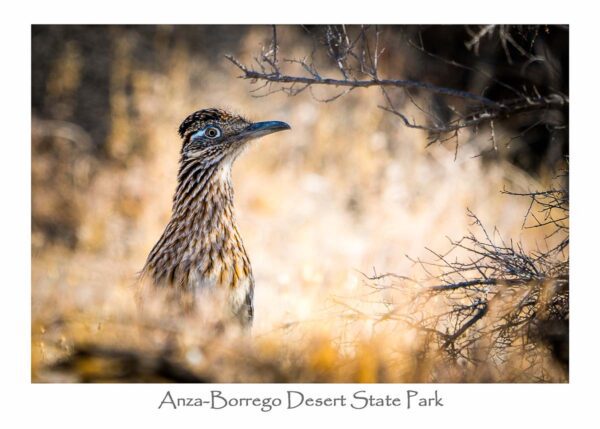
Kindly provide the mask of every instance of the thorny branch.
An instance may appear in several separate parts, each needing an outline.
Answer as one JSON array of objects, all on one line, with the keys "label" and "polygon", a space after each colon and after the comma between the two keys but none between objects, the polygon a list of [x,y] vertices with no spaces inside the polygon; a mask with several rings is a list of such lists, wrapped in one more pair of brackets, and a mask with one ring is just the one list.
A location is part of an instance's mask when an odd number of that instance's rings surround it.
[{"label": "thorny branch", "polygon": [[[378,107],[398,117],[405,126],[430,132],[431,143],[458,137],[458,131],[467,128],[475,128],[483,124],[492,124],[494,120],[498,120],[527,112],[565,109],[570,104],[567,95],[554,91],[542,96],[534,86],[530,94],[498,80],[487,73],[459,63],[442,58],[426,50],[422,40],[417,45],[409,40],[409,45],[426,55],[453,66],[482,74],[492,82],[510,90],[516,96],[511,99],[494,100],[484,95],[416,80],[381,77],[380,59],[386,48],[381,44],[382,30],[377,26],[361,26],[351,31],[345,26],[327,25],[321,38],[314,36],[319,42],[321,51],[316,49],[307,57],[278,60],[277,55],[279,48],[276,29],[274,25],[272,39],[268,50],[264,50],[255,60],[258,68],[249,67],[231,55],[226,56],[242,73],[241,77],[255,82],[262,81],[261,85],[252,91],[254,95],[261,97],[280,91],[294,97],[308,89],[314,98],[323,102],[331,102],[355,89],[377,87],[381,89],[385,103]],[[453,116],[445,121],[432,112],[425,112],[429,122],[419,122],[408,117],[396,104],[389,93],[390,89],[401,89],[410,101],[422,111],[410,94],[409,90],[419,90],[425,93],[456,99],[463,104],[462,111],[450,104],[445,107],[453,112]],[[481,40],[497,34],[506,53],[508,62],[512,64],[508,46],[512,46],[518,52],[532,61],[540,59],[531,55],[513,39],[509,26],[486,25],[475,30],[466,27],[472,38],[464,44],[478,56]],[[327,76],[321,73],[316,64],[319,51],[324,52],[332,65],[339,72],[340,77]],[[323,86],[341,88],[341,92],[328,98],[317,98],[312,91],[312,87]],[[287,66],[298,66],[297,72],[290,72]],[[444,136],[452,132],[450,137]]]},{"label": "thorny branch", "polygon": [[[313,65],[308,63],[306,59],[286,59],[284,61],[301,65],[304,70],[308,72],[311,76],[293,76],[282,74],[281,69],[277,66],[268,72],[264,70],[260,71],[249,69],[231,55],[225,57],[242,70],[244,74],[242,77],[246,79],[257,79],[264,80],[275,83],[281,83],[302,84],[303,86],[324,85],[339,87],[366,88],[374,86],[383,87],[389,86],[401,88],[415,88],[424,89],[434,93],[452,96],[480,102],[481,104],[493,107],[501,107],[501,105],[485,97],[476,95],[468,92],[434,85],[428,83],[411,80],[389,79],[383,79],[375,78],[359,80],[344,78],[345,79],[326,78],[321,76]],[[293,85],[288,87],[282,87],[281,90],[290,95],[296,95],[304,89],[294,88]],[[341,69],[345,76],[350,75],[345,69]]]},{"label": "thorny branch", "polygon": [[413,260],[429,276],[424,282],[391,273],[367,276],[369,286],[380,291],[394,291],[410,297],[415,308],[421,308],[434,297],[445,301],[444,310],[436,314],[414,318],[420,313],[401,306],[389,306],[385,313],[373,315],[376,321],[401,320],[409,326],[437,339],[437,347],[446,352],[451,359],[461,359],[475,364],[483,360],[502,361],[514,348],[524,353],[541,343],[545,344],[558,362],[568,369],[569,270],[568,245],[568,189],[561,187],[545,191],[515,192],[504,190],[505,194],[529,198],[531,203],[525,215],[524,228],[545,228],[549,231],[546,245],[534,251],[526,251],[520,243],[506,242],[496,230],[489,232],[474,213],[467,211],[476,229],[459,240],[450,240],[450,250],[444,254],[431,251],[435,258],[431,261]]}]

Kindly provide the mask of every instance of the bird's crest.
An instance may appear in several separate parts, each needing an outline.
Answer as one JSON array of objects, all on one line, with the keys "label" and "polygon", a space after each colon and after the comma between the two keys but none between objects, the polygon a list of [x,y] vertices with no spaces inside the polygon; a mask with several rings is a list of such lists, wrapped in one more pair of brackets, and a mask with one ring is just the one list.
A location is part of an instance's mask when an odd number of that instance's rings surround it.
[{"label": "bird's crest", "polygon": [[178,131],[180,136],[184,138],[194,132],[204,127],[209,122],[225,123],[236,120],[248,123],[248,121],[239,115],[236,115],[219,108],[208,108],[206,109],[199,110],[189,115],[181,124]]}]

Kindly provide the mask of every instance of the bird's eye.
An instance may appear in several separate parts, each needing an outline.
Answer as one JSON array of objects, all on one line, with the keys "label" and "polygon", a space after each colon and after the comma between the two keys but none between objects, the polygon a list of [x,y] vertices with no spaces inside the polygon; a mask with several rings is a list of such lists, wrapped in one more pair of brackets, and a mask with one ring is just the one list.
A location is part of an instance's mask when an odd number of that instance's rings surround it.
[{"label": "bird's eye", "polygon": [[221,136],[221,132],[219,128],[213,127],[209,127],[205,129],[204,135],[207,137],[213,139],[217,138]]}]

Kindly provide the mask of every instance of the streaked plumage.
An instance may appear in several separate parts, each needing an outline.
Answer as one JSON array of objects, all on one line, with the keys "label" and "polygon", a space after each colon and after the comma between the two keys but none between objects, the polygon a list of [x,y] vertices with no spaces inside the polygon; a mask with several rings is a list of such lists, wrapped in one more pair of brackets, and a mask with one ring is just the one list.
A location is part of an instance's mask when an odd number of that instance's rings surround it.
[{"label": "streaked plumage", "polygon": [[291,128],[283,122],[266,122],[252,123],[243,117],[218,109],[204,109],[196,112],[187,117],[180,126],[179,133],[183,141],[181,152],[177,189],[173,198],[172,216],[162,235],[149,254],[142,275],[150,277],[155,285],[171,288],[182,297],[181,304],[193,306],[197,300],[218,298],[224,305],[225,317],[234,316],[244,325],[250,324],[253,317],[253,304],[254,282],[250,262],[235,222],[233,207],[233,192],[231,180],[231,166],[249,140],[278,131]]}]

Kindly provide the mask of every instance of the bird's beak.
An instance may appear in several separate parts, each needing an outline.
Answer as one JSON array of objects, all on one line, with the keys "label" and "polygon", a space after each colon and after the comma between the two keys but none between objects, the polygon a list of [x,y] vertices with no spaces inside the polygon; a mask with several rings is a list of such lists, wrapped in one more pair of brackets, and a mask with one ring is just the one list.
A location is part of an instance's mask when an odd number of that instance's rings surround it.
[{"label": "bird's beak", "polygon": [[261,137],[280,131],[286,130],[291,128],[287,123],[279,121],[267,121],[261,122],[254,123],[249,126],[241,133],[241,137],[246,140],[255,139]]}]

